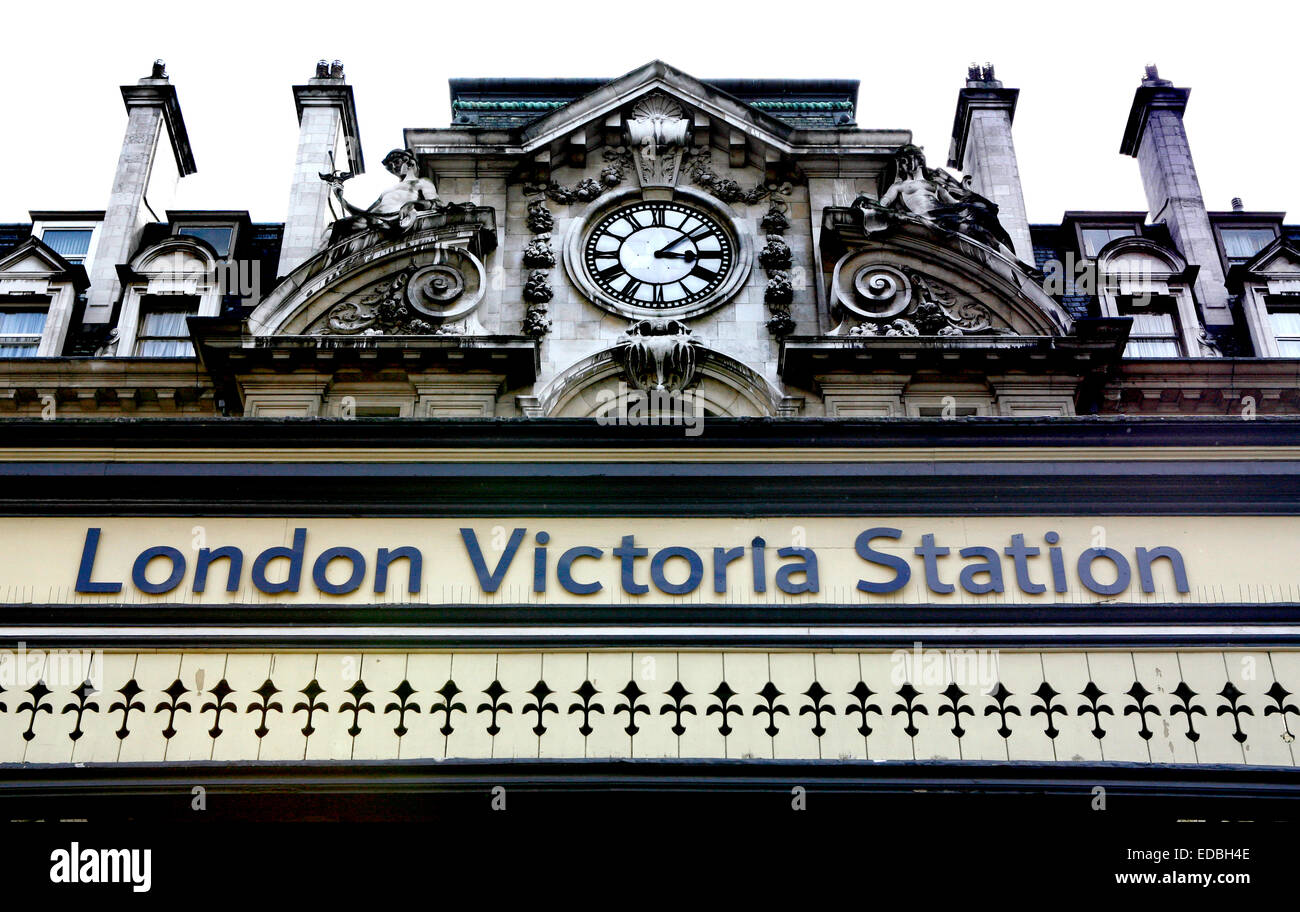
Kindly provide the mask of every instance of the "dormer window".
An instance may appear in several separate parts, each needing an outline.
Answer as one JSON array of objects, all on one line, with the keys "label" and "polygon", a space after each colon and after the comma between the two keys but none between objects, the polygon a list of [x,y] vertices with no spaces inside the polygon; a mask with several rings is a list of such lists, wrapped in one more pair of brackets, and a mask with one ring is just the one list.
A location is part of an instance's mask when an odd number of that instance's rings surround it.
[{"label": "dormer window", "polygon": [[1083,254],[1086,258],[1095,259],[1101,249],[1108,243],[1119,238],[1137,236],[1137,229],[1131,225],[1122,226],[1089,226],[1079,228]]},{"label": "dormer window", "polygon": [[86,258],[89,254],[93,228],[47,228],[42,231],[41,239],[45,244],[71,264],[84,264]]},{"label": "dormer window", "polygon": [[182,225],[177,227],[176,234],[196,237],[212,245],[219,258],[229,257],[232,244],[234,228],[225,226]]},{"label": "dormer window", "polygon": [[1275,239],[1277,235],[1273,229],[1257,227],[1222,227],[1219,231],[1225,255],[1230,264],[1244,263],[1252,258]]}]

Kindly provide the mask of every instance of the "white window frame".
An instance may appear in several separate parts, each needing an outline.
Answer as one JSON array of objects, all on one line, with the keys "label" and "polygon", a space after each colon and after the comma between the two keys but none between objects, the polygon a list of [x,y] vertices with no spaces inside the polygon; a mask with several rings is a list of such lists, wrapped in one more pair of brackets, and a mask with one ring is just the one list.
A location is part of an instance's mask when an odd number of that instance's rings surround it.
[{"label": "white window frame", "polygon": [[44,242],[44,230],[83,230],[90,229],[92,233],[88,246],[87,253],[83,259],[81,264],[89,276],[93,264],[93,260],[97,250],[102,222],[97,220],[72,220],[45,219],[34,221],[32,225],[32,236],[37,238]]}]

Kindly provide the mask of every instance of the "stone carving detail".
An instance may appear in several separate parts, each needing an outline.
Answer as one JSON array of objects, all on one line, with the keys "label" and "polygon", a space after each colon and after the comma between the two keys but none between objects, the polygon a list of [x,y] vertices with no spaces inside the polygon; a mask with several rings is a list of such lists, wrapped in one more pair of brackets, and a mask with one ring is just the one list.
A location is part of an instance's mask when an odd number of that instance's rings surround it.
[{"label": "stone carving detail", "polygon": [[624,145],[605,149],[603,153],[605,164],[600,173],[599,180],[588,178],[583,179],[573,186],[558,185],[545,182],[525,184],[524,191],[529,194],[544,194],[551,200],[559,204],[566,205],[578,202],[589,202],[622,183],[625,178],[626,169],[632,165],[632,155]]},{"label": "stone carving detail", "polygon": [[522,322],[522,334],[538,341],[550,331],[551,325],[548,314],[548,308],[542,302],[529,302],[526,307],[524,318]]},{"label": "stone carving detail", "polygon": [[525,247],[522,256],[522,260],[524,267],[532,269],[550,268],[556,266],[556,257],[550,239],[550,234],[544,234],[539,236]]},{"label": "stone carving detail", "polygon": [[765,289],[765,302],[773,316],[765,324],[774,336],[781,338],[792,333],[796,325],[791,313],[791,307],[793,299],[793,286],[789,272],[779,270],[771,273]]},{"label": "stone carving detail", "polygon": [[1011,239],[997,219],[998,205],[971,190],[969,176],[960,180],[945,170],[926,167],[923,149],[907,143],[894,155],[895,179],[878,201],[861,194],[852,205],[860,211],[864,229],[870,235],[900,222],[920,223],[951,233],[960,234],[1011,257],[1015,257]]},{"label": "stone carving detail", "polygon": [[759,263],[766,270],[788,270],[792,264],[792,251],[780,235],[769,235],[765,245],[759,253]]},{"label": "stone carving detail", "polygon": [[687,149],[691,122],[686,113],[677,102],[662,92],[653,92],[636,102],[626,125],[629,148],[633,150],[642,188],[676,186],[683,157]]},{"label": "stone carving detail", "polygon": [[528,229],[535,234],[550,233],[554,227],[554,217],[546,205],[544,197],[532,200],[528,204],[526,220]]},{"label": "stone carving detail", "polygon": [[546,271],[538,269],[530,273],[522,292],[526,306],[522,330],[523,334],[537,340],[549,332],[551,326],[546,305],[553,298],[554,294]]},{"label": "stone carving detail", "polygon": [[315,329],[315,334],[330,335],[413,335],[432,334],[437,332],[430,323],[418,317],[409,304],[407,295],[412,277],[419,271],[419,267],[410,265],[394,276],[381,291],[364,296],[358,300],[346,301],[335,306],[324,316],[323,324]]},{"label": "stone carving detail", "polygon": [[539,269],[533,271],[529,276],[523,289],[523,298],[530,303],[547,303],[553,298],[553,290],[549,282],[548,274],[544,270]]},{"label": "stone carving detail", "polygon": [[723,202],[755,204],[766,199],[785,185],[773,183],[761,184],[747,190],[734,180],[722,177],[712,166],[711,151],[708,147],[697,147],[691,151],[687,171],[693,183],[704,188]]},{"label": "stone carving detail", "polygon": [[906,336],[957,336],[981,334],[1005,334],[993,326],[991,315],[985,306],[975,301],[957,301],[950,292],[937,290],[933,282],[914,269],[880,264],[869,264],[859,268],[852,276],[850,289],[847,293],[841,279],[837,283],[838,296],[844,319],[831,335]]},{"label": "stone carving detail", "polygon": [[688,386],[695,378],[697,363],[696,348],[699,343],[691,335],[691,331],[680,321],[673,319],[648,319],[635,322],[619,340],[616,347],[616,356],[621,364],[628,384],[636,389],[650,391],[657,390],[680,391]]},{"label": "stone carving detail", "polygon": [[476,261],[466,252],[456,249],[438,249],[436,262],[424,264],[412,263],[368,291],[333,306],[307,330],[308,334],[337,335],[385,335],[478,334],[483,332],[474,315],[482,294],[482,275]]}]

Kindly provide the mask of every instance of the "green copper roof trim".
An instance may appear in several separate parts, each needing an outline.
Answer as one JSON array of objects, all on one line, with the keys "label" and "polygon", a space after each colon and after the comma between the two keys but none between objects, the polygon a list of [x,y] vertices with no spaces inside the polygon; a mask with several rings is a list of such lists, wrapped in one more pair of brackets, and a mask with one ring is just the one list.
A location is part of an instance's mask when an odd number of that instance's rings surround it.
[{"label": "green copper roof trim", "polygon": [[[455,110],[486,111],[544,111],[557,109],[570,103],[562,100],[540,101],[504,100],[500,101],[476,101],[457,99],[452,103]],[[753,107],[765,110],[794,112],[805,111],[815,112],[824,111],[853,111],[853,103],[849,101],[784,101],[758,100],[748,103]]]}]

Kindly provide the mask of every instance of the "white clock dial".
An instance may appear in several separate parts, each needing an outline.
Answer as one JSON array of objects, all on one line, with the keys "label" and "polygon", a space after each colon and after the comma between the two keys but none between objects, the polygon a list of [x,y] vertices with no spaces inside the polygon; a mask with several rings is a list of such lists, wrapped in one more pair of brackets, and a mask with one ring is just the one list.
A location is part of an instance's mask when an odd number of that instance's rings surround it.
[{"label": "white clock dial", "polygon": [[735,260],[731,236],[715,219],[693,207],[669,201],[643,201],[621,207],[601,218],[591,230],[585,243],[584,260],[589,277],[604,294],[626,305],[664,310],[690,306],[712,294],[732,272]]}]

